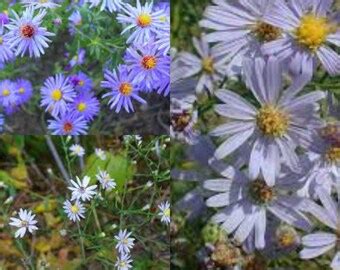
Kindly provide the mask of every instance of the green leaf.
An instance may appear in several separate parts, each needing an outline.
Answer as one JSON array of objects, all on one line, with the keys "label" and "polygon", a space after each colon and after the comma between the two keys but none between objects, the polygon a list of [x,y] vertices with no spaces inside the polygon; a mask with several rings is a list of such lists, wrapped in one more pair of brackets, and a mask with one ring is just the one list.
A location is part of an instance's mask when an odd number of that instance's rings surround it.
[{"label": "green leaf", "polygon": [[134,173],[136,168],[129,158],[123,153],[119,153],[114,155],[110,152],[106,152],[106,159],[102,160],[94,154],[91,155],[87,158],[85,166],[84,174],[90,177],[93,184],[96,180],[96,174],[98,174],[99,170],[103,170],[107,171],[112,178],[116,181],[117,185],[116,190],[122,191],[125,183],[133,178]]}]

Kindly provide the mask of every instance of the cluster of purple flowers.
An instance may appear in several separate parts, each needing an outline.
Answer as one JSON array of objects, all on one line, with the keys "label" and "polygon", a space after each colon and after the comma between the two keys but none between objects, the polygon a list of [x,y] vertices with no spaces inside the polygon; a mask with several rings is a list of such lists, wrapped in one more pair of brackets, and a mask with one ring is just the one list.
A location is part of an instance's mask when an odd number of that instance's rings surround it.
[{"label": "cluster of purple flowers", "polygon": [[0,82],[0,106],[7,115],[9,115],[17,111],[17,110],[31,99],[33,91],[32,84],[27,80],[21,78],[14,81],[8,80],[4,80]]},{"label": "cluster of purple flowers", "polygon": [[67,77],[61,74],[48,78],[41,89],[42,100],[41,101],[41,106],[46,108],[46,109],[54,118],[53,120],[49,120],[49,130],[55,135],[71,135],[86,134],[89,124],[98,114],[100,110],[100,103],[92,91],[93,87],[93,81],[83,72],[76,73]]},{"label": "cluster of purple flowers", "polygon": [[[310,259],[335,250],[330,266],[334,269],[340,268],[339,233],[339,202],[335,200],[340,190],[340,143],[339,100],[330,92],[306,89],[307,84],[312,80],[315,70],[319,68],[328,76],[340,74],[340,57],[333,48],[339,46],[340,34],[337,17],[333,14],[332,1],[267,0],[233,1],[214,0],[212,5],[208,6],[199,25],[210,30],[202,35],[202,39],[192,39],[197,54],[180,51],[171,65],[173,86],[171,101],[171,136],[194,145],[203,140],[194,124],[200,120],[194,115],[197,104],[205,94],[213,94],[216,102],[214,108],[220,124],[211,131],[209,135],[216,138],[216,150],[213,142],[209,163],[223,177],[203,181],[202,185],[209,193],[200,194],[207,207],[222,208],[212,216],[212,222],[217,224],[249,253],[261,252],[264,256],[271,249],[270,228],[272,221],[281,222],[304,233],[309,233],[298,242],[293,234],[284,244],[295,249],[302,244],[301,259]],[[244,83],[246,95],[242,96],[234,91],[225,88],[224,83],[229,77]],[[314,218],[327,225],[330,231],[310,234]],[[325,109],[321,110],[320,101],[325,103]],[[221,161],[226,158],[230,164],[226,165]],[[186,83],[191,86],[187,91]]]},{"label": "cluster of purple flowers", "polygon": [[123,108],[128,112],[134,111],[132,100],[135,100],[141,103],[147,103],[140,95],[142,93],[148,93],[154,91],[165,96],[169,95],[170,91],[170,58],[169,54],[170,44],[170,6],[169,2],[162,2],[155,5],[152,3],[146,3],[143,7],[139,0],[137,0],[136,8],[129,4],[122,4],[121,13],[116,17],[120,23],[127,25],[122,34],[128,34],[127,44],[131,45],[126,50],[124,59],[125,63],[113,70],[105,70],[104,75],[105,80],[101,83],[102,87],[111,90],[102,97],[110,97],[109,102],[110,108],[118,112]]},{"label": "cluster of purple flowers", "polygon": [[[120,0],[91,1],[84,0],[82,1],[72,1],[68,8],[71,12],[68,21],[69,34],[74,36],[82,25],[83,19],[79,7],[86,6],[93,8],[99,7],[100,11],[117,12],[117,21],[126,27],[121,33],[126,37],[127,48],[124,59],[125,63],[118,66],[112,70],[104,69],[104,79],[101,83],[102,87],[111,90],[104,94],[102,98],[109,98],[108,105],[118,113],[123,109],[127,112],[134,112],[133,100],[143,104],[147,102],[141,97],[141,93],[149,93],[153,91],[168,97],[170,90],[170,6],[169,1],[156,3],[148,2],[143,5],[137,0],[135,6]],[[79,48],[76,55],[64,54],[70,59],[64,70],[69,74],[59,74],[47,78],[41,89],[41,105],[54,119],[49,121],[48,129],[54,134],[86,134],[90,122],[99,114],[100,103],[92,90],[95,86],[90,78],[83,72],[74,73],[86,60],[86,48]],[[0,13],[0,68],[17,57],[29,56],[31,58],[40,58],[53,40],[49,39],[54,36],[44,25],[44,19],[49,9],[54,9],[60,7],[63,1],[59,0],[35,1],[20,0],[22,1],[12,1],[10,5],[20,2],[23,6],[23,12],[18,13],[10,9],[9,13]],[[15,108],[23,104],[20,100],[28,100],[26,92],[19,100],[9,86],[10,82],[5,80],[1,87],[6,90],[1,98],[1,104],[6,112],[13,112]],[[61,25],[61,18],[55,18],[53,22],[55,26]]]}]

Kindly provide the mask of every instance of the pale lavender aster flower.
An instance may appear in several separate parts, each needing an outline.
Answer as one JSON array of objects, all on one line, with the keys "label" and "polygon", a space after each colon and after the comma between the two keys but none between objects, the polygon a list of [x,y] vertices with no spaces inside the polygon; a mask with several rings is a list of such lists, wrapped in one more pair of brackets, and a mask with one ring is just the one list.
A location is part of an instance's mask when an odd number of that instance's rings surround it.
[{"label": "pale lavender aster flower", "polygon": [[302,242],[303,248],[300,253],[300,257],[303,259],[309,259],[317,257],[322,255],[334,249],[337,251],[335,255],[331,263],[331,267],[334,269],[338,269],[340,266],[340,250],[338,252],[336,247],[340,240],[338,233],[340,229],[340,221],[339,202],[337,202],[328,194],[329,193],[321,188],[317,190],[317,192],[323,207],[319,205],[312,201],[308,201],[308,204],[306,204],[306,210],[312,214],[323,224],[330,228],[334,232],[325,232],[321,231],[307,235],[302,238]]},{"label": "pale lavender aster flower", "polygon": [[3,114],[0,114],[0,132],[1,134],[4,130],[5,120]]},{"label": "pale lavender aster flower", "polygon": [[117,18],[118,22],[122,23],[127,25],[122,32],[122,34],[132,30],[127,40],[127,43],[143,44],[147,42],[154,37],[158,32],[158,31],[164,27],[164,22],[161,20],[164,16],[164,10],[153,11],[153,2],[145,3],[144,7],[141,5],[140,0],[137,0],[137,5],[138,6],[134,7],[130,4],[125,4],[121,10],[122,14],[118,14]]},{"label": "pale lavender aster flower", "polygon": [[73,102],[75,97],[76,93],[69,81],[63,74],[58,74],[53,77],[49,77],[44,83],[44,85],[41,89],[42,100],[40,105],[46,107],[46,111],[49,111],[53,116],[57,116],[61,114],[65,114],[68,109],[67,105],[69,102]]},{"label": "pale lavender aster flower", "polygon": [[26,7],[31,7],[35,9],[46,8],[50,8],[50,9],[59,7],[60,5],[56,3],[58,1],[52,0],[21,0],[21,3]]},{"label": "pale lavender aster flower", "polygon": [[72,222],[80,221],[81,218],[85,218],[84,214],[85,212],[85,208],[81,202],[79,201],[74,201],[73,203],[68,200],[67,199],[64,203],[63,207],[65,212],[70,220],[74,221]]},{"label": "pale lavender aster flower", "polygon": [[9,225],[20,228],[16,231],[15,235],[15,239],[16,238],[20,237],[21,238],[25,236],[26,231],[32,233],[36,230],[38,230],[38,228],[36,225],[37,221],[35,220],[35,216],[31,211],[20,209],[19,214],[19,218],[13,218],[15,217],[10,218],[11,222],[10,221]]},{"label": "pale lavender aster flower", "polygon": [[82,65],[85,61],[86,50],[82,48],[80,48],[75,56],[73,56],[69,63],[66,67],[66,68],[64,69],[69,70],[76,66],[77,65]]},{"label": "pale lavender aster flower", "polygon": [[80,180],[78,176],[76,178],[76,183],[73,179],[69,180],[71,181],[72,186],[67,188],[72,191],[72,196],[71,201],[75,200],[90,201],[95,194],[96,196],[96,192],[95,190],[97,187],[97,185],[93,185],[89,186],[90,181],[90,177],[86,176],[83,177],[82,181]]},{"label": "pale lavender aster flower", "polygon": [[30,57],[39,57],[45,53],[44,49],[49,47],[48,43],[52,41],[47,38],[55,35],[52,33],[47,31],[46,27],[41,27],[42,22],[46,14],[46,10],[39,10],[37,15],[35,15],[35,10],[32,8],[27,8],[23,13],[21,17],[14,11],[13,11],[14,18],[11,18],[11,22],[5,26],[10,30],[6,35],[6,36],[11,47],[15,52],[15,55],[23,56],[28,51]]},{"label": "pale lavender aster flower", "polygon": [[127,66],[123,65],[119,65],[117,70],[110,71],[106,70],[104,74],[105,80],[101,82],[101,87],[110,89],[110,92],[103,95],[103,98],[110,97],[109,104],[111,109],[115,108],[115,112],[118,113],[123,108],[128,112],[133,112],[134,108],[132,102],[132,98],[140,103],[144,104],[147,102],[139,96],[140,90],[139,85],[135,82],[135,78],[133,74],[128,70]]},{"label": "pale lavender aster flower", "polygon": [[224,208],[212,217],[212,221],[219,224],[229,234],[234,234],[234,238],[237,242],[243,243],[249,236],[257,249],[262,249],[266,246],[265,235],[267,228],[267,221],[270,215],[291,225],[300,229],[305,230],[311,229],[311,223],[302,212],[304,206],[305,199],[297,196],[292,192],[302,184],[297,181],[298,175],[288,173],[275,180],[275,186],[268,186],[265,181],[261,178],[252,179],[241,172],[230,166],[220,167],[220,174],[224,177],[219,179],[205,180],[203,187],[214,192],[218,192],[218,194],[212,196],[206,201],[207,207],[222,207]]},{"label": "pale lavender aster flower", "polygon": [[263,53],[268,54],[275,54],[278,58],[290,61],[290,67],[294,74],[306,73],[312,76],[314,70],[320,62],[330,75],[336,75],[340,74],[340,55],[332,48],[340,46],[340,31],[336,26],[338,22],[332,8],[332,1],[327,0],[323,1],[292,1],[288,3],[281,0],[277,0],[271,12],[266,15],[266,21],[282,29],[285,34],[278,40],[268,43],[263,46]]},{"label": "pale lavender aster flower", "polygon": [[88,126],[87,122],[83,117],[78,115],[79,114],[68,112],[70,111],[66,111],[65,114],[62,114],[54,119],[55,120],[48,120],[49,126],[48,124],[48,129],[51,131],[52,135],[85,135],[87,134]]},{"label": "pale lavender aster flower", "polygon": [[103,189],[110,190],[115,189],[116,185],[116,183],[114,179],[113,180],[107,171],[105,171],[99,170],[99,172],[96,176],[97,179],[100,183]]},{"label": "pale lavender aster flower", "polygon": [[242,64],[244,56],[251,57],[258,57],[262,55],[261,50],[261,46],[267,42],[281,38],[281,30],[269,24],[265,21],[265,15],[271,12],[274,1],[270,0],[257,1],[259,0],[238,1],[234,0],[229,1],[213,0],[213,5],[207,7],[204,13],[204,19],[200,22],[200,26],[212,30],[206,37],[207,42],[218,42],[214,49],[215,57],[219,56],[229,61],[227,72],[229,76],[234,76],[240,74],[242,69]]},{"label": "pale lavender aster flower", "polygon": [[118,250],[120,254],[126,254],[130,253],[130,249],[132,249],[134,245],[134,238],[130,237],[131,233],[132,232],[129,232],[125,229],[124,231],[122,230],[119,231],[118,235],[115,236],[115,238],[118,242],[116,245],[116,249]]},{"label": "pale lavender aster flower", "polygon": [[255,178],[262,172],[265,180],[269,186],[274,186],[276,175],[280,172],[281,162],[287,165],[296,172],[300,171],[298,157],[295,150],[298,145],[304,148],[308,148],[312,139],[313,131],[321,127],[323,123],[320,118],[319,111],[320,107],[317,102],[325,97],[325,93],[321,91],[314,91],[297,97],[308,81],[307,77],[299,76],[287,89],[283,90],[281,66],[277,58],[271,56],[266,62],[263,58],[245,59],[244,64],[245,83],[261,106],[258,108],[234,92],[227,90],[218,90],[215,95],[224,103],[215,106],[216,113],[229,119],[225,124],[219,126],[212,131],[210,135],[226,138],[215,152],[215,157],[221,159],[232,153],[244,144],[249,143],[253,146],[245,156],[249,156],[249,169],[251,178]]},{"label": "pale lavender aster flower", "polygon": [[199,76],[199,79],[196,88],[197,93],[202,93],[205,89],[213,92],[214,87],[224,79],[226,75],[227,71],[226,59],[223,57],[221,57],[215,47],[210,48],[205,36],[202,36],[200,40],[196,38],[193,38],[193,44],[198,56],[195,55],[188,52],[182,52],[178,53],[178,63],[177,68],[181,74],[182,78],[194,76]]},{"label": "pale lavender aster flower", "polygon": [[132,266],[131,264],[132,262],[131,256],[127,253],[125,254],[121,254],[121,255],[117,257],[117,262],[116,260],[115,266],[117,269],[118,270],[128,270],[133,267]]},{"label": "pale lavender aster flower", "polygon": [[317,188],[322,187],[330,193],[336,184],[337,180],[340,176],[340,140],[338,141],[334,140],[334,138],[340,138],[340,123],[330,123],[315,133],[311,144],[309,150],[306,154],[309,163],[311,167],[310,171],[304,176],[305,186],[298,192],[302,196],[311,196],[315,197],[316,193],[315,192]]},{"label": "pale lavender aster flower", "polygon": [[88,3],[90,3],[90,8],[95,7],[97,7],[99,4],[100,6],[100,11],[107,10],[112,13],[120,10],[123,4],[122,0],[87,0]]},{"label": "pale lavender aster flower", "polygon": [[165,223],[166,224],[170,224],[171,220],[171,215],[170,204],[167,200],[166,202],[162,202],[158,207],[160,211],[158,214],[161,218],[161,222]]}]

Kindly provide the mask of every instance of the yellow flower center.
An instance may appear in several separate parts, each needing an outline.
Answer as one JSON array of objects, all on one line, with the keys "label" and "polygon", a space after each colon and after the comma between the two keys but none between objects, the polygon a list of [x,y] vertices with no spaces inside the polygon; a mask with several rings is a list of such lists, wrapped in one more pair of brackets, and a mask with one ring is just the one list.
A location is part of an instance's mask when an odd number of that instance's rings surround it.
[{"label": "yellow flower center", "polygon": [[21,88],[18,89],[20,90],[18,90],[20,94],[22,94],[26,91],[25,90],[22,86]]},{"label": "yellow flower center", "polygon": [[43,3],[47,3],[49,1],[47,0],[41,0],[38,2]]},{"label": "yellow flower center", "polygon": [[287,132],[289,124],[289,118],[284,112],[277,108],[273,106],[269,105],[262,107],[258,113],[257,118],[257,125],[264,135],[266,135],[274,137],[281,137]]},{"label": "yellow flower center", "polygon": [[294,234],[288,231],[287,231],[280,233],[277,237],[277,241],[280,247],[285,248],[290,247],[295,244],[296,240],[296,238]]},{"label": "yellow flower center", "polygon": [[340,163],[340,146],[331,146],[327,151],[325,155],[325,159],[330,163]]},{"label": "yellow flower center", "polygon": [[0,45],[3,44],[3,39],[4,38],[0,37]]},{"label": "yellow flower center", "polygon": [[82,102],[80,102],[77,107],[78,111],[82,112],[86,110],[87,106],[86,103]]},{"label": "yellow flower center", "polygon": [[142,66],[146,69],[151,70],[149,69],[153,69],[155,68],[157,64],[157,60],[155,56],[144,56],[142,60]]},{"label": "yellow flower center", "polygon": [[61,100],[63,95],[60,89],[56,89],[52,91],[51,97],[54,101],[58,101]]},{"label": "yellow flower center", "polygon": [[137,24],[141,27],[146,27],[150,26],[152,22],[152,18],[150,14],[143,13],[139,15],[137,19]]},{"label": "yellow flower center", "polygon": [[203,71],[209,74],[212,74],[214,71],[214,63],[212,58],[211,57],[207,57],[202,60],[202,65]]},{"label": "yellow flower center", "polygon": [[184,131],[190,122],[192,118],[191,114],[189,112],[185,111],[184,111],[181,113],[173,114],[171,117],[171,124],[175,131],[179,131],[180,132]]},{"label": "yellow flower center", "polygon": [[129,83],[122,83],[119,88],[119,90],[121,94],[126,96],[130,95],[133,89],[132,85]]},{"label": "yellow flower center", "polygon": [[75,214],[78,213],[79,209],[79,208],[75,203],[73,206],[72,204],[70,211],[71,209],[71,212]]},{"label": "yellow flower center", "polygon": [[121,268],[126,267],[126,262],[125,261],[121,261],[119,264],[119,265]]},{"label": "yellow flower center", "polygon": [[278,28],[270,24],[264,22],[258,21],[260,22],[257,22],[252,30],[253,35],[255,36],[258,41],[263,42],[269,42],[277,39],[281,36],[281,32],[280,28]]},{"label": "yellow flower center", "polygon": [[10,91],[8,89],[4,89],[2,93],[2,96],[6,97],[10,95]]},{"label": "yellow flower center", "polygon": [[256,203],[260,204],[264,204],[268,203],[274,198],[275,194],[275,192],[273,188],[268,186],[267,185],[263,180],[258,179],[253,181],[249,184],[249,188],[248,191],[250,196],[254,201]]},{"label": "yellow flower center", "polygon": [[295,30],[295,34],[297,42],[301,45],[305,47],[314,52],[321,46],[325,43],[328,35],[335,31],[334,25],[331,24],[326,17],[316,17],[315,15],[309,14],[302,17],[301,22],[297,29]]},{"label": "yellow flower center", "polygon": [[83,86],[84,85],[84,81],[83,80],[79,80],[78,84],[79,86]]},{"label": "yellow flower center", "polygon": [[170,209],[169,208],[165,210],[164,213],[164,214],[166,217],[170,217],[171,213]]}]

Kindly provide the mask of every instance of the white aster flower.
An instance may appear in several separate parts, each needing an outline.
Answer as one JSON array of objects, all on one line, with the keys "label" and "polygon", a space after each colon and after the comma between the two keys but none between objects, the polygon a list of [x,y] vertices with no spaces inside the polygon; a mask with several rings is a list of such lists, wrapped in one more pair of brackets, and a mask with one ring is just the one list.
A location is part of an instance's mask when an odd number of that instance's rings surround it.
[{"label": "white aster flower", "polygon": [[35,9],[46,8],[50,8],[52,9],[60,6],[59,4],[55,3],[57,1],[53,0],[21,0],[21,3],[26,7],[31,7]]},{"label": "white aster flower", "polygon": [[63,207],[69,219],[73,221],[73,222],[80,221],[80,218],[85,218],[83,214],[85,213],[85,208],[81,202],[77,200],[73,204],[68,200],[66,200]]},{"label": "white aster flower", "polygon": [[97,180],[100,182],[103,188],[104,189],[111,190],[115,188],[116,187],[116,183],[114,179],[111,178],[109,174],[105,171],[100,170],[99,172],[100,173],[96,175]]},{"label": "white aster flower", "polygon": [[96,156],[102,160],[106,160],[106,155],[105,151],[101,150],[103,149],[97,148],[96,147],[95,152]]},{"label": "white aster flower", "polygon": [[121,256],[117,257],[117,261],[115,265],[118,270],[127,270],[131,268],[132,268],[131,261],[132,263],[132,259],[131,259],[129,254],[122,254]]},{"label": "white aster flower", "polygon": [[70,147],[71,155],[72,155],[80,157],[84,156],[85,152],[85,150],[81,145],[75,144]]},{"label": "white aster flower", "polygon": [[[90,8],[95,7],[96,7],[100,4],[100,11],[107,10],[112,13],[117,11],[121,9],[122,4],[122,0],[87,0],[88,3],[90,3]],[[101,2],[101,4],[99,3]]]},{"label": "white aster flower", "polygon": [[131,234],[131,232],[127,232],[126,228],[124,231],[122,230],[119,231],[118,235],[115,236],[115,238],[118,242],[116,245],[116,249],[118,250],[121,255],[130,253],[130,249],[133,248],[134,244],[135,243],[133,243],[135,239],[128,236],[132,235]]},{"label": "white aster flower", "polygon": [[86,176],[85,175],[82,181],[80,181],[79,177],[76,177],[77,182],[76,182],[73,180],[71,180],[72,186],[67,188],[72,191],[72,196],[71,200],[80,200],[84,201],[91,200],[92,198],[96,193],[95,189],[97,188],[97,185],[94,185],[88,186],[90,181],[90,177]]},{"label": "white aster flower", "polygon": [[162,202],[158,207],[160,209],[160,213],[159,211],[158,215],[161,216],[161,222],[166,223],[164,224],[169,224],[171,220],[170,221],[171,215],[170,204],[167,200],[166,202]]},{"label": "white aster flower", "polygon": [[31,233],[32,233],[36,230],[38,230],[38,227],[34,225],[38,222],[34,219],[36,215],[32,215],[32,212],[27,210],[20,209],[19,214],[19,218],[13,218],[15,217],[10,218],[11,222],[10,221],[9,225],[20,228],[16,231],[15,236],[15,238],[21,237],[20,238],[24,237],[25,234],[27,230]]}]

